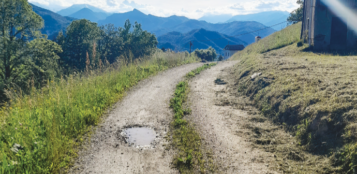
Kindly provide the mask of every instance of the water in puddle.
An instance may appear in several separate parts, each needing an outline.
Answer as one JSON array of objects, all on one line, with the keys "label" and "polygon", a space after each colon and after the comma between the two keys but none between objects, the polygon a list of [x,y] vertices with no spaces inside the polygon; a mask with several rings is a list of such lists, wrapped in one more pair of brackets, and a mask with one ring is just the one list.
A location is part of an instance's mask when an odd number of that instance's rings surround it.
[{"label": "water in puddle", "polygon": [[139,128],[129,128],[124,130],[125,134],[126,134],[126,138],[129,144],[132,144],[136,146],[149,146],[155,140],[156,136],[156,132],[153,130],[149,128],[140,127],[142,128],[137,127]]}]

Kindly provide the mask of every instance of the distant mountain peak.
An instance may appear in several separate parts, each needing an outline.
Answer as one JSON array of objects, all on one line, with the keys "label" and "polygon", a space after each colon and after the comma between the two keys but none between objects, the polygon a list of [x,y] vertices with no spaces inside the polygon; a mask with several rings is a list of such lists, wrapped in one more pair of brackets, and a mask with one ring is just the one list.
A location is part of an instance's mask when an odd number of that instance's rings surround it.
[{"label": "distant mountain peak", "polygon": [[83,8],[87,8],[94,12],[107,13],[109,13],[97,7],[92,6],[87,4],[73,4],[73,5],[65,9],[58,11],[57,13],[63,16],[69,16],[83,9]]},{"label": "distant mountain peak", "polygon": [[139,10],[135,8],[130,12],[136,14],[147,15],[145,14]]}]

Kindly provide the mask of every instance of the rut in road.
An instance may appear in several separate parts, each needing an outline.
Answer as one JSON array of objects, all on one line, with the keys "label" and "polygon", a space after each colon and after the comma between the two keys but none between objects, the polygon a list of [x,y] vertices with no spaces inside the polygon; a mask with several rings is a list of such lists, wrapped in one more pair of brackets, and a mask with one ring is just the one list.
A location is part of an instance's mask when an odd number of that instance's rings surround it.
[{"label": "rut in road", "polygon": [[[144,80],[131,90],[123,100],[117,103],[109,115],[98,127],[92,136],[90,142],[83,147],[88,149],[79,153],[79,158],[69,173],[103,173],[107,174],[111,173],[120,174],[140,173],[153,174],[161,173],[163,174],[178,173],[178,171],[170,166],[174,155],[174,151],[165,150],[165,144],[168,144],[164,138],[169,129],[169,125],[173,118],[172,110],[169,107],[169,101],[173,94],[177,83],[182,80],[187,73],[201,66],[201,62],[178,67],[165,71],[154,77]],[[142,126],[149,127],[155,130],[157,135],[157,143],[154,148],[147,149],[131,147],[124,141],[120,134],[123,129],[131,126]]]},{"label": "rut in road", "polygon": [[246,111],[238,110],[229,105],[228,103],[217,101],[217,95],[220,94],[225,93],[225,95],[230,95],[226,91],[227,85],[219,80],[220,84],[216,84],[215,81],[218,77],[225,76],[223,70],[233,66],[238,62],[229,61],[221,62],[192,79],[189,84],[191,90],[188,101],[192,110],[192,114],[188,118],[190,123],[193,123],[203,139],[202,144],[213,152],[213,158],[218,168],[216,173],[239,173],[250,174],[277,173],[269,168],[269,164],[274,163],[274,154],[269,153],[260,149],[255,149],[250,142],[241,135],[237,134],[237,130],[243,130],[244,127],[239,126],[238,122],[244,121],[249,115]]}]

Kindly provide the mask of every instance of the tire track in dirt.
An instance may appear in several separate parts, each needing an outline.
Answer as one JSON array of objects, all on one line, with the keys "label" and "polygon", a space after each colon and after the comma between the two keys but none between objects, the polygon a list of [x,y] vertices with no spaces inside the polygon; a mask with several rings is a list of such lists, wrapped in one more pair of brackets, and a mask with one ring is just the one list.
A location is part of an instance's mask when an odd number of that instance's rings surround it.
[{"label": "tire track in dirt", "polygon": [[227,101],[217,101],[217,94],[230,95],[226,90],[227,86],[223,84],[217,85],[214,81],[225,74],[224,69],[229,68],[239,62],[227,61],[226,62],[222,62],[197,76],[190,81],[190,87],[191,91],[189,95],[189,104],[191,104],[192,113],[188,120],[193,123],[203,139],[202,142],[205,146],[213,152],[213,157],[218,168],[216,173],[241,173],[248,174],[277,173],[270,170],[269,165],[274,161],[274,154],[258,149],[254,148],[250,141],[236,131],[245,129],[239,126],[245,124],[236,124],[245,118],[250,117],[247,112],[233,108]]},{"label": "tire track in dirt", "polygon": [[[141,82],[129,92],[125,98],[116,104],[114,108],[97,128],[91,138],[91,141],[85,145],[83,150],[79,153],[79,158],[76,162],[74,167],[70,171],[70,173],[101,173],[105,174],[112,173],[118,174],[143,173],[150,174],[163,173],[167,174],[174,173],[178,173],[178,171],[170,166],[175,152],[170,150],[165,150],[165,145],[169,143],[165,140],[166,133],[169,129],[169,125],[174,117],[172,111],[169,107],[169,101],[173,94],[177,83],[182,80],[187,73],[201,66],[201,63],[196,63],[173,68]],[[142,126],[149,127],[155,130],[157,134],[157,142],[154,148],[147,149],[131,147],[125,143],[120,134],[121,130],[129,126]]]}]

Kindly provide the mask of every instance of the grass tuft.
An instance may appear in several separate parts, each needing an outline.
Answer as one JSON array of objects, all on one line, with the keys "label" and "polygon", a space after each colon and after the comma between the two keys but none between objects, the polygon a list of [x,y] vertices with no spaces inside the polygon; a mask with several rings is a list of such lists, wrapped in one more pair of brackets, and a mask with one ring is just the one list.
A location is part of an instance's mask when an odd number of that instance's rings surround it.
[{"label": "grass tuft", "polygon": [[[190,114],[191,110],[186,103],[189,91],[188,80],[191,79],[202,71],[208,69],[212,66],[217,65],[214,63],[206,64],[192,71],[186,75],[186,79],[178,84],[176,88],[174,96],[170,101],[170,106],[173,110],[175,114],[174,120],[171,124],[172,144],[173,147],[178,150],[178,153],[174,160],[174,164],[177,169],[182,173],[186,174],[197,173],[194,171],[199,171],[204,173],[207,169],[207,167],[213,165],[207,165],[207,161],[204,160],[204,153],[201,146],[201,139],[198,133],[192,125],[188,123],[184,116]],[[212,170],[210,168],[207,170]]]}]

